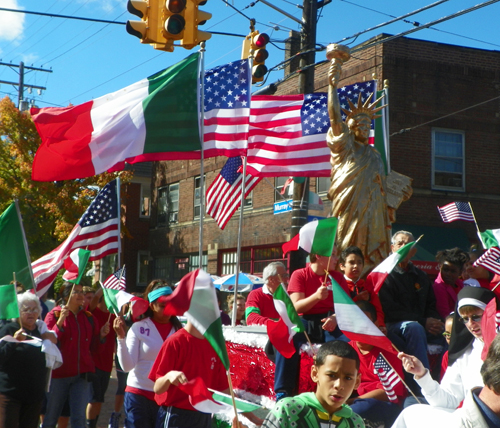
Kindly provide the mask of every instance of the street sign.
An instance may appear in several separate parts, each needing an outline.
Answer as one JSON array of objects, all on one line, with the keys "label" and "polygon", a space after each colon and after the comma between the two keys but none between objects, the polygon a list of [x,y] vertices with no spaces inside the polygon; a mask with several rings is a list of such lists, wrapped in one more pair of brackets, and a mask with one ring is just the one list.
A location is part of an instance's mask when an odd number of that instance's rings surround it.
[{"label": "street sign", "polygon": [[287,212],[291,212],[292,210],[292,201],[291,199],[286,201],[282,201],[274,203],[274,210],[273,214],[275,215],[280,214]]}]

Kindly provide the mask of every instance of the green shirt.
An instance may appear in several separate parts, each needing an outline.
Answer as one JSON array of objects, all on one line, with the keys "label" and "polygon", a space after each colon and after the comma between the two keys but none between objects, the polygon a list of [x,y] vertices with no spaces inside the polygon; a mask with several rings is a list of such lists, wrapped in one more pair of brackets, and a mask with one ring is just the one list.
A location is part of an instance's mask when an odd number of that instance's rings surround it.
[{"label": "green shirt", "polygon": [[288,397],[280,400],[270,412],[263,423],[262,428],[361,428],[365,428],[365,424],[360,416],[352,411],[349,406],[344,405],[336,412],[330,418],[329,414],[321,405],[313,392],[307,392],[294,397]]}]

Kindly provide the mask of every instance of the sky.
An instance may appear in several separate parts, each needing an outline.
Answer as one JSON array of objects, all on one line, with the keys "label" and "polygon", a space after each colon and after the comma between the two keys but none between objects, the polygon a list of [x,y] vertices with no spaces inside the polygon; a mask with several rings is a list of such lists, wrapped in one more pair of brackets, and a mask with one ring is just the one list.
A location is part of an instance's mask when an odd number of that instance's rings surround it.
[{"label": "sky", "polygon": [[[53,72],[30,71],[25,73],[25,83],[48,88],[39,95],[36,89],[30,94],[25,90],[25,99],[41,107],[76,105],[118,90],[176,63],[195,51],[177,47],[173,53],[154,50],[150,45],[140,43],[139,39],[127,33],[124,25],[97,23],[52,17],[0,11],[0,62],[18,65],[22,61],[28,66],[46,69]],[[380,0],[376,2],[364,0],[333,0],[322,8],[317,25],[317,43],[325,46],[349,38],[344,43],[352,47],[382,33],[395,35],[416,28],[414,23],[426,24],[480,4],[483,0],[430,0],[426,1]],[[227,0],[231,7],[222,0],[209,0],[201,9],[214,15],[200,30],[229,33],[243,36],[249,33],[249,17],[257,20],[256,29],[269,35],[272,43],[266,65],[270,68],[284,60],[284,41],[292,30],[299,30],[298,23],[257,0]],[[490,50],[500,50],[500,40],[498,36],[498,17],[500,13],[500,0],[487,6],[441,23],[429,29],[422,29],[407,36],[412,38]],[[29,11],[124,22],[139,19],[127,12],[127,0],[0,0],[0,7]],[[207,69],[239,59],[243,37],[213,35],[206,45],[205,65]],[[302,0],[270,0],[270,2],[300,20]],[[0,65],[0,81],[19,82],[18,68]],[[431,4],[436,4],[431,8],[369,32],[364,31]],[[0,97],[8,96],[17,103],[17,86],[0,83]],[[283,78],[284,72],[278,69],[269,73],[267,84]],[[324,51],[316,54],[316,62],[325,60]],[[355,39],[351,37],[361,32]]]}]

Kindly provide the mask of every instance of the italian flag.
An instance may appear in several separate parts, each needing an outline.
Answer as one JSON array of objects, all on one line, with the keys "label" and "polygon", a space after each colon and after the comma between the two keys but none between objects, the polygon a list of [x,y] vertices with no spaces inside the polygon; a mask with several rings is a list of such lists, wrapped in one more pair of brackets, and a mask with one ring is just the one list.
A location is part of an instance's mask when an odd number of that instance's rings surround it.
[{"label": "italian flag", "polygon": [[118,91],[80,105],[61,108],[31,108],[31,115],[42,141],[33,161],[32,180],[39,181],[68,180],[93,176],[109,170],[122,170],[126,163],[173,159],[189,159],[200,154],[186,153],[201,149],[199,126],[199,53],[195,53],[178,63],[149,77]]},{"label": "italian flag", "polygon": [[269,339],[278,352],[286,358],[289,358],[294,355],[296,351],[293,342],[293,337],[296,333],[304,331],[303,323],[299,317],[288,294],[281,283],[273,295],[273,302],[276,309],[280,316],[279,321],[268,320],[266,326]]},{"label": "italian flag", "polygon": [[493,247],[500,247],[500,229],[495,229],[491,230],[487,230],[484,232],[479,232],[478,230],[478,234],[479,238],[483,245],[483,248],[488,249],[492,248]]},{"label": "italian flag", "polygon": [[139,297],[133,295],[122,290],[120,290],[102,287],[104,299],[105,299],[106,306],[111,313],[118,315],[123,305],[130,303],[131,307],[132,316],[134,320],[138,320],[138,317],[146,312],[150,304],[145,300]]},{"label": "italian flag", "polygon": [[391,273],[395,266],[401,262],[407,256],[410,251],[417,243],[421,237],[417,241],[411,242],[400,248],[397,252],[390,255],[381,263],[367,276],[366,281],[369,285],[371,284],[375,293],[378,293],[388,275]]},{"label": "italian flag", "polygon": [[10,284],[6,285],[0,285],[0,319],[4,320],[6,319],[19,318],[20,315],[15,284]]},{"label": "italian flag", "polygon": [[[230,413],[234,410],[231,396],[211,389],[207,388],[202,378],[198,377],[183,384],[179,384],[178,388],[189,396],[189,400],[192,405],[198,412],[215,414],[220,413]],[[236,407],[239,412],[251,412],[260,408],[259,406],[247,401],[235,398]]]},{"label": "italian flag", "polygon": [[336,319],[340,329],[349,339],[363,343],[369,344],[394,353],[395,351],[390,341],[353,301],[336,281],[330,276],[332,287]]},{"label": "italian flag", "polygon": [[307,253],[323,256],[331,256],[333,249],[338,223],[338,219],[334,217],[320,220],[315,220],[304,225],[296,236],[286,243],[281,246],[285,254],[290,251],[295,251],[300,248],[304,249]]},{"label": "italian flag", "polygon": [[229,359],[224,337],[222,331],[222,324],[214,286],[211,278],[209,274],[202,270],[198,269],[189,273],[182,278],[179,284],[171,295],[160,297],[160,301],[165,303],[164,314],[172,316],[180,316],[184,315],[193,325],[210,343],[220,358],[226,370],[229,370]]},{"label": "italian flag", "polygon": [[65,280],[77,284],[79,284],[84,273],[87,264],[91,254],[91,250],[79,249],[74,249],[70,254],[64,261],[64,266],[66,270],[62,277]]}]

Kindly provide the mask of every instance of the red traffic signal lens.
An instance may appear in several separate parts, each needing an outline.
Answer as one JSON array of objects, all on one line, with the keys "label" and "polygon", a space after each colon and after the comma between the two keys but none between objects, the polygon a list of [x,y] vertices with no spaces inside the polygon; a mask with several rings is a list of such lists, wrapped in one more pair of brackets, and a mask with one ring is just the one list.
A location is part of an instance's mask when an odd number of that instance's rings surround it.
[{"label": "red traffic signal lens", "polygon": [[253,42],[256,47],[260,49],[266,46],[270,39],[268,35],[265,33],[261,33],[263,34],[259,34],[254,37]]},{"label": "red traffic signal lens", "polygon": [[180,13],[185,9],[186,5],[186,0],[167,0],[166,2],[166,6],[169,11],[173,13]]},{"label": "red traffic signal lens", "polygon": [[264,64],[260,64],[258,65],[253,67],[252,72],[252,76],[259,79],[264,77],[268,70],[266,66]]},{"label": "red traffic signal lens", "polygon": [[180,15],[171,15],[173,16],[169,17],[165,23],[165,29],[169,34],[176,35],[180,34],[184,29],[185,27],[185,18]]},{"label": "red traffic signal lens", "polygon": [[265,49],[259,49],[256,53],[254,59],[255,62],[258,63],[264,62],[268,57],[269,55],[268,51]]}]

